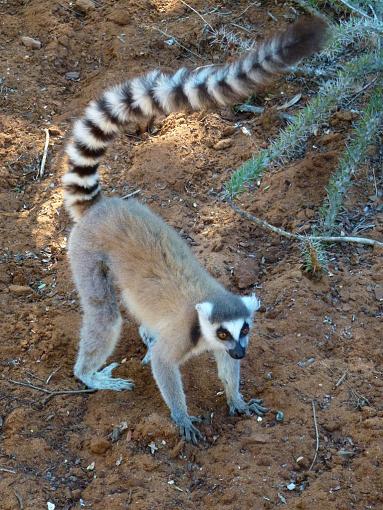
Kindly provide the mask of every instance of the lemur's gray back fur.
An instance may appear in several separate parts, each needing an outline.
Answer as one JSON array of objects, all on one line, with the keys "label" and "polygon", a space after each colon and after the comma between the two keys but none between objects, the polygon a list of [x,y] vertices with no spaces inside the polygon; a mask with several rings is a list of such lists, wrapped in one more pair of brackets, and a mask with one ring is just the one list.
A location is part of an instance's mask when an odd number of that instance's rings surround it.
[{"label": "lemur's gray back fur", "polygon": [[97,169],[101,158],[121,128],[127,123],[133,121],[141,121],[180,110],[196,110],[226,106],[242,100],[263,87],[281,73],[288,71],[291,66],[320,48],[326,31],[326,25],[320,17],[303,17],[284,31],[259,44],[255,49],[236,61],[221,66],[215,65],[189,70],[182,67],[173,74],[163,73],[158,70],[153,71],[106,90],[100,99],[89,104],[82,119],[78,120],[74,126],[72,141],[67,145],[68,171],[63,179],[66,206],[74,219],[78,219],[86,209],[99,199],[101,191]]}]

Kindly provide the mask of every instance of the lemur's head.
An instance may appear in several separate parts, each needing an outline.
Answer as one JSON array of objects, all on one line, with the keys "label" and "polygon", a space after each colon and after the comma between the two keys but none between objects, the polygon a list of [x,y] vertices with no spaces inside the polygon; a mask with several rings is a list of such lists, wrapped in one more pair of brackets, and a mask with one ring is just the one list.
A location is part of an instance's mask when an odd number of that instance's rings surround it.
[{"label": "lemur's head", "polygon": [[260,303],[254,294],[250,296],[239,296],[226,292],[213,297],[207,301],[197,304],[196,306],[202,335],[208,343],[211,350],[225,350],[233,359],[240,359],[245,356],[249,338],[249,333],[252,325],[254,313],[259,307]]}]

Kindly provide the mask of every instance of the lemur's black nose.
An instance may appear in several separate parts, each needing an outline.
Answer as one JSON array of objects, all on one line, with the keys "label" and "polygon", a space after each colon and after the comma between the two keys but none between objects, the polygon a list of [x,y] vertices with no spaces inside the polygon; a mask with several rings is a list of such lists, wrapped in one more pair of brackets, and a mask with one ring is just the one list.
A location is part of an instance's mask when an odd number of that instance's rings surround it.
[{"label": "lemur's black nose", "polygon": [[245,348],[241,346],[239,342],[236,342],[235,345],[236,346],[232,349],[228,350],[229,355],[234,359],[240,359],[244,357],[246,353],[246,349]]}]

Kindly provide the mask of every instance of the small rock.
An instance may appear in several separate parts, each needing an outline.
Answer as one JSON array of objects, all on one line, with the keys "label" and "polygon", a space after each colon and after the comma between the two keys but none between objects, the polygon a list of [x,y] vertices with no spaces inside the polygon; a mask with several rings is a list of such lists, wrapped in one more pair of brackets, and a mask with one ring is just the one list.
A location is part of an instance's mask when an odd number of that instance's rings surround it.
[{"label": "small rock", "polygon": [[[116,9],[108,15],[107,19],[112,22],[120,26],[124,26],[129,24],[132,22],[132,18],[130,13],[125,10],[127,9]],[[170,47],[173,43],[166,42]],[[170,41],[169,38],[168,41]]]},{"label": "small rock", "polygon": [[275,418],[277,422],[282,423],[284,420],[284,413],[281,411],[277,411],[275,417]]},{"label": "small rock", "polygon": [[227,138],[231,136],[236,132],[236,128],[233,126],[226,126],[222,131],[221,135],[223,139]]},{"label": "small rock", "polygon": [[90,451],[96,454],[102,454],[106,452],[110,447],[111,445],[109,441],[107,439],[97,437],[99,438],[93,438],[90,443],[89,447]]},{"label": "small rock", "polygon": [[75,81],[79,81],[80,77],[80,73],[77,71],[70,71],[72,72],[68,72],[65,74],[65,78],[68,80]]},{"label": "small rock", "polygon": [[309,366],[315,362],[315,358],[314,357],[310,357],[310,358],[303,360],[302,360],[297,363],[299,367],[304,368],[308,367]]},{"label": "small rock", "polygon": [[128,427],[128,423],[125,421],[123,421],[113,428],[112,432],[110,433],[108,437],[110,438],[113,443],[119,440],[122,434]]},{"label": "small rock", "polygon": [[337,452],[339,456],[343,457],[341,458],[347,459],[351,458],[355,456],[355,453],[352,451],[347,450],[343,449],[342,449]]},{"label": "small rock", "polygon": [[23,36],[22,35],[21,40],[24,46],[31,49],[39,49],[43,46],[42,45],[41,41],[38,40],[27,36]]},{"label": "small rock", "polygon": [[32,288],[28,286],[16,285],[10,285],[8,288],[10,292],[20,295],[25,294],[33,293],[33,289]]},{"label": "small rock", "polygon": [[245,442],[248,444],[264,444],[268,442],[269,440],[269,438],[267,434],[258,433],[255,433],[251,434],[248,438],[244,438],[244,442]]},{"label": "small rock", "polygon": [[220,140],[213,145],[213,148],[216,150],[223,150],[228,148],[232,146],[233,144],[233,139],[231,138],[226,138]]},{"label": "small rock", "polygon": [[75,7],[79,10],[84,13],[87,13],[95,9],[95,3],[91,0],[76,0],[75,3]]},{"label": "small rock", "polygon": [[48,128],[51,136],[62,136],[63,134],[61,130],[57,126],[53,125]]}]

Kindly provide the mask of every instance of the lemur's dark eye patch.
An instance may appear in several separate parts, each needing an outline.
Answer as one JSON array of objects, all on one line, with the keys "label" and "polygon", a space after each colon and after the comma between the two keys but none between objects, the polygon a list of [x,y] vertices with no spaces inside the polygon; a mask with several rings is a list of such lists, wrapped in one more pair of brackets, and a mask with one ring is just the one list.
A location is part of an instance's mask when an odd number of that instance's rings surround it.
[{"label": "lemur's dark eye patch", "polygon": [[245,322],[241,330],[240,335],[240,336],[244,336],[248,335],[249,331],[249,327],[248,323]]},{"label": "lemur's dark eye patch", "polygon": [[232,335],[231,334],[227,329],[221,327],[219,328],[218,328],[216,332],[217,336],[220,340],[228,340],[232,339]]}]

